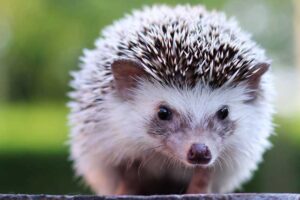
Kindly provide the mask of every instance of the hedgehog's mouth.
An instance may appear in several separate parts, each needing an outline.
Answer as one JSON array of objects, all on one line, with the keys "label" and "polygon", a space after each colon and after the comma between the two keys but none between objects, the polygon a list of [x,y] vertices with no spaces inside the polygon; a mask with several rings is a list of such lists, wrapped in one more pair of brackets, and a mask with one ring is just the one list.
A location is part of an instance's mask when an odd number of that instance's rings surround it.
[{"label": "hedgehog's mouth", "polygon": [[182,159],[178,160],[180,159],[175,159],[177,160],[184,166],[188,168],[195,168],[199,167],[204,168],[209,168],[213,166],[214,161],[211,160],[210,162],[206,163],[199,163],[197,162],[193,163],[187,160]]}]

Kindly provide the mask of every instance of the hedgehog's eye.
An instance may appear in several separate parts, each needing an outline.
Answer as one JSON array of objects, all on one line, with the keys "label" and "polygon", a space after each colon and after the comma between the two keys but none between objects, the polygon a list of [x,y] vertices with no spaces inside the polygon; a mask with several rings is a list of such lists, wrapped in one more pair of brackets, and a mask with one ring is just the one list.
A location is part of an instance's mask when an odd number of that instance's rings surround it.
[{"label": "hedgehog's eye", "polygon": [[219,110],[218,110],[216,114],[218,118],[218,119],[222,120],[226,119],[229,113],[229,109],[228,106],[224,105],[226,106],[224,106]]},{"label": "hedgehog's eye", "polygon": [[168,107],[164,106],[160,106],[159,109],[158,113],[157,114],[159,119],[162,120],[171,120],[172,116],[172,112],[171,111]]}]

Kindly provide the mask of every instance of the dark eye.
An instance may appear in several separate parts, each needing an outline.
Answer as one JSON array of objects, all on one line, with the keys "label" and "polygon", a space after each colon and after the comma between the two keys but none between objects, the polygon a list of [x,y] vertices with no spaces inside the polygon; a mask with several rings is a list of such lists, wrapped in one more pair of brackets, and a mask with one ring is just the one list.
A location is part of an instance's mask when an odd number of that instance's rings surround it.
[{"label": "dark eye", "polygon": [[219,119],[222,120],[226,119],[229,113],[229,109],[228,106],[224,106],[219,110],[218,110],[216,114]]},{"label": "dark eye", "polygon": [[171,111],[168,107],[164,106],[160,106],[159,108],[158,115],[159,119],[162,120],[170,120],[172,116],[172,112]]}]

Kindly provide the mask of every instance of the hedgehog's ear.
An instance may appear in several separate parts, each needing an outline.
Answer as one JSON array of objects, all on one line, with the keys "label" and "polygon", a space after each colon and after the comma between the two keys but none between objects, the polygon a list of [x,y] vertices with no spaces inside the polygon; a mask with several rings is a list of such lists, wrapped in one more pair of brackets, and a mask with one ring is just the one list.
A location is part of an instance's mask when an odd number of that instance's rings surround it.
[{"label": "hedgehog's ear", "polygon": [[266,73],[268,70],[270,66],[270,64],[268,63],[259,63],[254,66],[252,75],[246,80],[247,82],[247,86],[248,86],[250,90],[249,94],[250,98],[247,102],[251,102],[256,99],[259,94],[259,86],[261,79],[262,75]]},{"label": "hedgehog's ear", "polygon": [[148,74],[139,63],[136,62],[131,60],[117,60],[112,63],[111,67],[115,85],[118,95],[125,100],[127,100],[132,99],[133,95],[132,96],[133,90],[133,89],[137,87],[138,85],[138,81],[143,78],[147,78]]}]

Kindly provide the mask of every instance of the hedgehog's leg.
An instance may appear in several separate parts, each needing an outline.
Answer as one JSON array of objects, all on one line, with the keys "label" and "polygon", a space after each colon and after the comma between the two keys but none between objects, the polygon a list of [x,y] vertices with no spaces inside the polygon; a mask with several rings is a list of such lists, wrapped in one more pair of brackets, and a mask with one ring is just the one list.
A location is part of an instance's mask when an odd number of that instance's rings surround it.
[{"label": "hedgehog's leg", "polygon": [[106,170],[100,171],[99,169],[96,171],[90,171],[86,177],[87,181],[94,191],[98,194],[103,195],[134,195],[138,194],[138,185],[136,185],[136,181],[132,181],[131,179],[127,179],[124,175],[125,174],[120,174],[118,170],[113,171],[111,170]]},{"label": "hedgehog's leg", "polygon": [[112,195],[116,193],[121,177],[116,169],[99,166],[95,167],[94,165],[93,167],[89,167],[88,170],[85,170],[84,175],[85,180],[91,187],[94,192],[100,195]]},{"label": "hedgehog's leg", "polygon": [[135,184],[131,184],[134,183],[125,179],[121,179],[119,182],[114,194],[117,195],[135,195],[139,194],[139,189],[138,189],[139,187]]},{"label": "hedgehog's leg", "polygon": [[140,180],[143,179],[140,175],[139,177],[138,170],[140,165],[140,161],[136,160],[129,163],[125,162],[120,164],[118,168],[120,176],[120,179],[119,179],[117,188],[115,194],[120,195],[137,195],[141,193],[141,184]]},{"label": "hedgehog's leg", "polygon": [[141,194],[141,184],[139,175],[136,173],[137,169],[135,166],[127,166],[121,165],[117,167],[101,167],[97,166],[97,168],[91,168],[86,172],[84,177],[86,181],[91,187],[93,191],[100,195],[134,195]]},{"label": "hedgehog's leg", "polygon": [[190,182],[186,193],[191,194],[204,193],[208,193],[212,190],[210,188],[211,178],[211,173],[208,169],[200,168],[196,168]]}]

